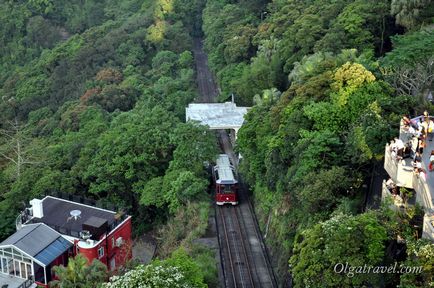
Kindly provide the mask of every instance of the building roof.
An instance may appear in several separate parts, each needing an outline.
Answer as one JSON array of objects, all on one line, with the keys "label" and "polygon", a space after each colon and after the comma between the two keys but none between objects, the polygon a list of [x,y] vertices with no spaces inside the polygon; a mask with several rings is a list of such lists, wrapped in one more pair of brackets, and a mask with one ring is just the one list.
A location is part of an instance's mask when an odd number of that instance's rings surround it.
[{"label": "building roof", "polygon": [[[107,220],[108,226],[112,225],[115,221],[115,212],[83,204],[49,196],[42,199],[43,211],[43,218],[32,218],[29,222],[36,223],[40,222],[46,224],[62,234],[79,238],[79,232],[83,230],[82,225],[92,217],[95,217]],[[70,212],[74,210],[77,210],[81,212],[79,217],[73,217]]]},{"label": "building roof", "polygon": [[191,120],[198,121],[204,125],[208,125],[212,129],[239,129],[242,125],[244,121],[244,116],[248,111],[248,107],[237,107],[235,103],[229,102],[223,103],[196,103],[190,104],[186,109],[186,121]]},{"label": "building roof", "polygon": [[12,245],[45,265],[49,265],[53,261],[74,245],[68,241],[59,233],[42,223],[39,224],[32,224],[24,226],[0,244],[0,246]]}]

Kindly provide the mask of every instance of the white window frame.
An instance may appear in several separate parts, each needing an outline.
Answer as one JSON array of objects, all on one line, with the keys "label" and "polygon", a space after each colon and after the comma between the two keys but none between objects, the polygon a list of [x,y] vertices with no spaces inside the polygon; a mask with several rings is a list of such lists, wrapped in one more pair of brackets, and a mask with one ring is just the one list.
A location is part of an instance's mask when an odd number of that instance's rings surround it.
[{"label": "white window frame", "polygon": [[99,259],[103,257],[104,255],[104,246],[103,248],[102,246],[98,248],[98,257]]},{"label": "white window frame", "polygon": [[26,255],[12,247],[2,247],[0,250],[0,261],[2,262],[0,266],[0,273],[3,274],[24,279],[28,279],[29,276],[34,276],[33,265],[33,260]]}]

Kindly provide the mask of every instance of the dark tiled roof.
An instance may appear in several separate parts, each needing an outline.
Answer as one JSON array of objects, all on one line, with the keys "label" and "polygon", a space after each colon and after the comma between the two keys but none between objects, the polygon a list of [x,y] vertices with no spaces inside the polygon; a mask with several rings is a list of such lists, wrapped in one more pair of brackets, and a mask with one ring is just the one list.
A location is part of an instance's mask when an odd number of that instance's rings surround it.
[{"label": "dark tiled roof", "polygon": [[[31,222],[40,222],[46,224],[62,234],[69,235],[75,237],[79,237],[78,233],[83,230],[82,225],[92,217],[98,217],[107,220],[109,226],[115,222],[115,212],[110,211],[98,208],[53,197],[48,196],[43,199],[43,218],[33,218]],[[69,213],[73,210],[77,210],[81,211],[80,217],[76,219]]]},{"label": "dark tiled roof", "polygon": [[0,244],[0,246],[8,245],[12,245],[18,248],[30,256],[33,257],[46,265],[50,263],[73,245],[62,237],[61,234],[55,231],[46,225],[41,223],[42,224],[32,224],[24,226]]},{"label": "dark tiled roof", "polygon": [[1,243],[0,245],[13,245],[20,249],[29,255],[34,256],[62,235],[42,224],[36,224],[34,225],[28,225],[19,230]]}]

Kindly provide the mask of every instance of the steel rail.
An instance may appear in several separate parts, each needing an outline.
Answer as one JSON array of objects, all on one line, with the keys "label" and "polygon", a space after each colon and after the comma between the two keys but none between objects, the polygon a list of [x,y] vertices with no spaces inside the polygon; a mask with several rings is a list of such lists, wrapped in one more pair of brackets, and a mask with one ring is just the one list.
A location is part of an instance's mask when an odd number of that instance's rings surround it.
[{"label": "steel rail", "polygon": [[236,209],[239,207],[234,207],[230,210],[232,210],[234,217],[233,217],[235,220],[237,224],[238,230],[240,237],[239,241],[241,244],[242,250],[244,255],[245,261],[250,282],[252,288],[256,287],[255,286],[252,275],[251,270],[250,263],[249,259],[247,255],[247,250],[244,243],[244,239],[242,231],[240,222],[238,218],[238,213],[237,215]]},{"label": "steel rail", "polygon": [[237,284],[235,276],[235,269],[233,263],[230,246],[229,238],[226,225],[225,218],[223,215],[223,207],[218,207],[220,217],[223,224],[223,228],[224,234],[226,240],[226,244],[228,251],[229,260],[231,268],[233,281],[234,285],[235,288],[237,287]]}]

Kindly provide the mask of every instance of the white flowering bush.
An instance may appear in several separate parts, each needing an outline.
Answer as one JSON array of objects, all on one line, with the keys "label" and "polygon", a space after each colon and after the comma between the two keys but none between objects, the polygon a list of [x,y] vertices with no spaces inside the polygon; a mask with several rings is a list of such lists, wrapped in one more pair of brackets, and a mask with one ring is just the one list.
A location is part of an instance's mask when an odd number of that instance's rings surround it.
[{"label": "white flowering bush", "polygon": [[110,282],[103,284],[102,288],[169,288],[167,287],[176,288],[193,288],[195,287],[188,283],[186,278],[178,267],[167,267],[160,265],[151,264],[146,266],[142,265],[137,266],[134,270],[132,270],[121,276],[114,276],[110,278]]},{"label": "white flowering bush", "polygon": [[406,239],[407,249],[407,259],[404,263],[405,266],[411,268],[417,267],[421,267],[422,269],[421,273],[405,273],[400,276],[400,287],[434,287],[434,244],[433,244],[425,239],[421,239],[415,240],[411,238]]},{"label": "white flowering bush", "polygon": [[206,288],[207,286],[204,282],[204,275],[199,266],[187,253],[183,248],[179,248],[172,253],[171,257],[164,260],[155,260],[150,264],[146,266],[140,265],[121,276],[114,276],[110,278],[110,282],[103,284],[102,288],[185,288]]}]

